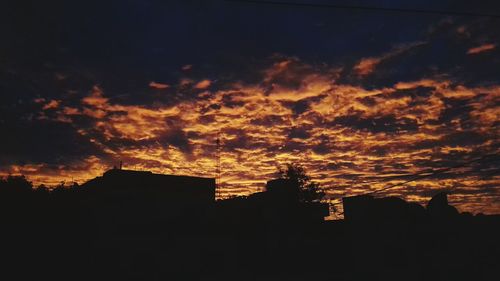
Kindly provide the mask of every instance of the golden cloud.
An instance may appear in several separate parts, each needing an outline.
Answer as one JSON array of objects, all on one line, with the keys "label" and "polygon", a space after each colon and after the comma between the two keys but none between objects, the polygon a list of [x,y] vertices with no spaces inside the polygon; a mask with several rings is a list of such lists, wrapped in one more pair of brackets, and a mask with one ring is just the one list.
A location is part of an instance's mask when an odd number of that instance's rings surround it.
[{"label": "golden cloud", "polygon": [[[203,91],[194,99],[185,100],[173,105],[124,105],[111,102],[102,88],[96,86],[82,99],[79,107],[66,106],[63,100],[58,108],[58,123],[69,119],[76,128],[80,116],[92,119],[93,125],[78,128],[78,134],[87,137],[112,159],[124,161],[125,168],[147,170],[162,173],[215,177],[215,139],[219,131],[223,147],[221,157],[223,192],[226,196],[248,194],[263,189],[266,180],[273,178],[277,165],[292,161],[302,163],[311,176],[328,189],[327,193],[332,198],[371,191],[406,180],[407,176],[442,165],[455,158],[458,163],[473,155],[495,151],[495,138],[499,133],[494,127],[499,118],[500,86],[468,87],[448,80],[431,78],[412,81],[400,81],[391,87],[369,90],[359,86],[336,83],[337,71],[321,71],[294,58],[280,59],[262,72],[264,76],[261,83],[249,84],[238,82],[226,85],[223,90]],[[457,171],[444,177],[421,180],[406,184],[385,194],[401,196],[423,204],[433,191],[445,189],[462,190],[452,201],[462,210],[478,212],[500,212],[500,204],[491,199],[495,191],[481,195],[467,192],[481,186],[498,185],[500,178],[496,175],[485,177],[471,168]],[[40,166],[12,166],[10,171],[26,173],[35,181],[50,183],[70,178],[85,179],[103,172],[111,163],[103,163],[95,156],[73,165],[75,169],[58,169],[52,172]],[[211,80],[201,80],[193,88],[206,89],[211,85]]]}]

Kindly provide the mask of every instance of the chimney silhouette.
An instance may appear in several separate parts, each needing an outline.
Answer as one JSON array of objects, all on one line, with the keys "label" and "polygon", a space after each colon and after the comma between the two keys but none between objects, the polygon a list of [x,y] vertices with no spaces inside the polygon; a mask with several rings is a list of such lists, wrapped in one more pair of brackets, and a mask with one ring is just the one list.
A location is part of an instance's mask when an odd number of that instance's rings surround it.
[{"label": "chimney silhouette", "polygon": [[121,162],[120,160],[119,169],[122,170],[123,164],[122,160]]}]

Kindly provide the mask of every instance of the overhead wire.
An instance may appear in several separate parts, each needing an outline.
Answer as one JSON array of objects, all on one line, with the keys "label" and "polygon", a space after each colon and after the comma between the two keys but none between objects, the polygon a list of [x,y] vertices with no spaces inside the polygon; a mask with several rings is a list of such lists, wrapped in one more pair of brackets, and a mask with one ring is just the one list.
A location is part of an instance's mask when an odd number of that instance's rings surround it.
[{"label": "overhead wire", "polygon": [[[393,188],[398,187],[411,182],[441,174],[459,168],[467,166],[471,164],[479,161],[483,161],[489,157],[493,157],[485,162],[494,161],[499,161],[500,159],[497,154],[491,153],[493,154],[488,154],[481,157],[464,162],[453,166],[430,172],[421,172],[414,174],[415,176],[411,179],[399,183],[393,184],[383,188],[361,194],[362,195],[370,195],[385,191]],[[333,206],[342,204],[342,202],[330,203],[330,205],[334,205]],[[330,201],[340,201],[340,198],[336,198],[334,199],[330,199]],[[499,172],[497,168],[496,170],[493,170],[493,175],[495,172]]]},{"label": "overhead wire", "polygon": [[264,0],[260,1],[254,0],[225,0],[226,2],[241,3],[254,4],[267,5],[282,6],[299,7],[322,8],[340,9],[349,10],[374,11],[390,12],[407,13],[422,14],[437,15],[458,16],[475,17],[484,17],[489,18],[500,19],[500,14],[486,13],[479,13],[458,11],[427,9],[396,8],[392,7],[369,6],[353,5],[330,4],[318,3],[291,2],[281,1],[268,1]]}]

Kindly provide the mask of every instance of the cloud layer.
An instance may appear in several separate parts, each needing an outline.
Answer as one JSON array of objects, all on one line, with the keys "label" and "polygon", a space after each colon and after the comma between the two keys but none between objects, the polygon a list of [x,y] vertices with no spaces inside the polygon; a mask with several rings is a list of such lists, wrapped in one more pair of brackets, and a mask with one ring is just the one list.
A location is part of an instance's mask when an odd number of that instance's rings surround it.
[{"label": "cloud layer", "polygon": [[305,12],[301,10],[249,10],[223,4],[196,10],[196,4],[161,5],[140,1],[118,7],[99,4],[84,13],[70,5],[54,9],[39,4],[47,23],[40,25],[37,17],[12,13],[10,20],[20,23],[5,30],[7,44],[1,45],[0,84],[0,128],[4,133],[0,139],[0,175],[23,173],[36,183],[57,184],[61,181],[83,181],[98,175],[123,160],[125,168],[149,170],[160,173],[215,176],[216,135],[220,133],[222,145],[222,178],[224,195],[248,194],[262,189],[266,181],[273,177],[277,166],[289,162],[298,162],[326,188],[331,199],[368,192],[463,163],[469,164],[389,190],[381,195],[394,195],[422,203],[438,190],[452,190],[451,202],[463,211],[500,213],[498,157],[480,158],[486,155],[498,155],[500,84],[499,35],[494,21],[433,17],[410,18],[397,14],[355,14],[340,12]]},{"label": "cloud layer", "polygon": [[[119,104],[107,97],[105,90],[97,84],[75,103],[62,100],[34,100],[39,109],[34,118],[75,135],[71,143],[78,157],[69,158],[54,166],[41,163],[9,166],[3,172],[27,174],[34,182],[50,184],[71,178],[82,181],[101,173],[121,160],[128,169],[150,170],[161,173],[215,176],[215,137],[219,131],[222,143],[222,173],[223,191],[225,195],[248,194],[262,189],[266,181],[274,175],[277,166],[292,161],[304,165],[314,179],[326,187],[331,198],[367,192],[410,179],[412,175],[451,166],[483,156],[498,153],[498,131],[500,86],[466,87],[448,79],[434,78],[399,82],[389,87],[366,89],[360,86],[338,83],[338,70],[314,66],[292,57],[276,56],[271,58],[268,67],[258,71],[262,77],[262,83],[229,82],[220,90],[208,90],[209,80],[186,84],[184,79],[179,82],[174,91],[190,87],[196,98],[178,102],[172,105],[159,104],[152,106]],[[489,212],[498,211],[498,162],[479,162],[432,178],[411,182],[387,193],[423,203],[433,191],[446,189],[454,191],[453,202],[458,204],[462,210]],[[64,155],[65,149],[63,144],[54,148],[53,155]]]}]

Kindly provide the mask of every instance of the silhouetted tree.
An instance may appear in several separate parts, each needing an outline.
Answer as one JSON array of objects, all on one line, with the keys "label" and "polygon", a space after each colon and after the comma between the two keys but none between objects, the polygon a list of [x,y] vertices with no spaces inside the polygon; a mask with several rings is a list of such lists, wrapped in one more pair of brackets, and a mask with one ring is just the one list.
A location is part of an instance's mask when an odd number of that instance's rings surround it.
[{"label": "silhouetted tree", "polygon": [[34,190],[38,193],[42,194],[46,194],[50,191],[49,190],[46,185],[42,184],[41,184]]},{"label": "silhouetted tree", "polygon": [[278,170],[279,178],[284,179],[288,181],[289,188],[293,191],[297,193],[299,202],[317,202],[321,200],[325,195],[319,184],[313,181],[306,173],[305,169],[301,165],[294,163],[290,163],[283,167],[279,167]]},{"label": "silhouetted tree", "polygon": [[60,184],[59,184],[52,189],[52,193],[56,194],[57,193],[63,193],[68,190],[68,186],[67,188],[65,181],[61,181]]},{"label": "silhouetted tree", "polygon": [[5,178],[0,178],[0,190],[2,191],[6,191],[16,193],[24,193],[32,191],[32,183],[26,179],[27,178],[23,175],[17,176],[10,175]]}]

